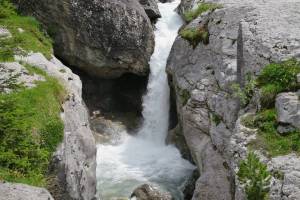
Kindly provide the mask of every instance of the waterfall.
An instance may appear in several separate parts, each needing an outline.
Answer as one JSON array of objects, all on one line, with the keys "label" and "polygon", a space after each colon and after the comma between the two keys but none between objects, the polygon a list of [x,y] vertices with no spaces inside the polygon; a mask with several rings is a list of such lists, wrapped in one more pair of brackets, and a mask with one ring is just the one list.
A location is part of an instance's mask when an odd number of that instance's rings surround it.
[{"label": "waterfall", "polygon": [[179,4],[179,0],[176,0],[175,2],[163,4],[161,3],[158,4],[162,17],[156,24],[155,37],[155,49],[150,61],[150,73],[148,85],[147,89],[147,93],[143,99],[143,112],[142,112],[144,120],[142,127],[138,134],[138,135],[147,139],[163,145],[165,140],[168,129],[169,113],[169,99],[170,93],[165,70],[166,65],[169,54],[173,43],[176,38],[178,30],[182,24],[182,20],[180,16],[174,11]]},{"label": "waterfall", "polygon": [[169,89],[165,70],[167,59],[174,41],[177,35],[178,30],[182,24],[180,16],[175,12],[175,8],[179,5],[180,0],[176,0],[169,3],[157,3],[162,16],[156,24],[155,37],[155,49],[150,62],[150,75],[146,94],[143,98],[143,116],[144,120],[142,125],[136,136],[132,136],[123,131],[121,132],[122,138],[120,142],[107,144],[98,144],[97,167],[98,190],[101,195],[101,200],[108,200],[116,198],[124,198],[129,197],[134,188],[145,183],[150,183],[156,185],[162,189],[171,192],[175,199],[182,199],[182,194],[179,188],[182,184],[195,168],[192,164],[182,158],[179,151],[172,145],[165,145],[165,139],[168,131],[169,111]]}]

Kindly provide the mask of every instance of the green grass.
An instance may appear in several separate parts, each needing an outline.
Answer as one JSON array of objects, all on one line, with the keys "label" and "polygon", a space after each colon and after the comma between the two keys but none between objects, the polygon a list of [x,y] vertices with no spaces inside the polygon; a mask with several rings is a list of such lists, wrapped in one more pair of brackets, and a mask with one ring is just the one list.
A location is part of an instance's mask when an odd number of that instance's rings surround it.
[{"label": "green grass", "polygon": [[46,182],[45,177],[52,154],[55,150],[57,145],[63,139],[63,123],[60,118],[61,104],[64,98],[64,90],[57,80],[48,76],[43,72],[31,66],[27,65],[30,73],[37,73],[45,76],[46,81],[37,82],[37,86],[30,89],[22,89],[17,92],[6,94],[0,94],[0,180],[4,180],[14,182],[19,182],[37,186],[44,186]]},{"label": "green grass", "polygon": [[248,145],[252,149],[261,149],[266,151],[270,157],[289,154],[289,153],[294,152],[300,154],[300,131],[298,130],[289,133],[285,135],[280,135],[277,131],[278,124],[276,118],[277,120],[276,109],[268,109],[260,112],[255,115],[250,115],[243,119],[242,118],[242,123],[246,126],[250,128],[257,128],[258,130],[257,134],[257,138]]},{"label": "green grass", "polygon": [[278,63],[273,63],[268,65],[262,70],[257,79],[257,84],[261,91],[261,100],[262,106],[266,108],[270,108],[274,107],[275,100],[278,93],[290,91],[295,91],[300,89],[300,85],[297,82],[297,74],[300,73],[300,62],[295,59],[291,59],[286,61]]},{"label": "green grass", "polygon": [[214,11],[215,9],[222,8],[222,6],[218,4],[212,3],[200,3],[197,7],[197,8],[190,10],[184,13],[184,18],[186,22],[190,22],[196,18],[203,13],[209,11]]},{"label": "green grass", "polygon": [[[46,58],[50,59],[52,54],[52,40],[43,32],[39,23],[32,17],[22,16],[16,13],[14,8],[11,3],[7,0],[0,0],[0,26],[7,28],[11,32],[12,36],[11,38],[0,38],[0,62],[13,61],[14,59],[13,55],[18,54],[25,54],[29,52],[41,52]],[[19,31],[20,28],[24,30],[24,32]]]},{"label": "green grass", "polygon": [[190,43],[194,48],[201,42],[203,42],[203,44],[208,44],[209,42],[209,34],[205,27],[202,27],[198,28],[185,28],[179,32],[180,36],[190,42]]}]

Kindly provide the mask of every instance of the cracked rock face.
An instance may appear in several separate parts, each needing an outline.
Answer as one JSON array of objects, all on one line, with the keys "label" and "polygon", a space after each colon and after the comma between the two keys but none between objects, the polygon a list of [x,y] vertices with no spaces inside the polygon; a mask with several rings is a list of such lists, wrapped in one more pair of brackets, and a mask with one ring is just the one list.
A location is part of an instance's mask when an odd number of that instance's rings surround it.
[{"label": "cracked rock face", "polygon": [[[201,175],[197,182],[193,200],[200,199],[245,199],[245,195],[237,180],[236,174],[239,161],[247,155],[247,145],[255,136],[255,130],[250,130],[240,124],[240,114],[249,114],[249,110],[259,108],[258,102],[252,102],[248,110],[240,108],[239,102],[232,96],[231,85],[237,82],[244,83],[246,74],[250,73],[255,77],[265,65],[271,62],[276,62],[293,57],[299,58],[300,42],[300,0],[294,0],[249,0],[211,0],[207,1],[221,4],[223,8],[204,13],[186,26],[191,27],[201,27],[206,26],[209,33],[209,43],[204,45],[201,41],[195,48],[178,35],[168,60],[167,69],[170,85],[173,89],[176,100],[179,126]],[[274,181],[271,187],[272,194],[269,198],[276,199],[284,191],[285,185],[294,190],[282,199],[293,199],[297,192],[298,183],[297,172],[291,169],[292,178],[282,183],[278,180]],[[183,0],[178,10],[181,14],[185,11],[197,6],[197,1]],[[299,109],[295,104],[288,103],[292,110]],[[295,156],[296,161],[300,158]],[[270,169],[273,166],[269,164]]]},{"label": "cracked rock face", "polygon": [[[146,75],[149,70],[148,62],[153,51],[154,45],[154,38],[153,29],[150,21],[143,8],[137,0],[55,0],[50,3],[46,0],[39,0],[19,1],[15,0],[20,10],[35,16],[47,27],[49,33],[54,37],[55,45],[55,54],[68,64],[82,69],[92,75],[107,78],[114,78],[128,72],[140,75]],[[156,4],[152,2],[155,9]]]}]

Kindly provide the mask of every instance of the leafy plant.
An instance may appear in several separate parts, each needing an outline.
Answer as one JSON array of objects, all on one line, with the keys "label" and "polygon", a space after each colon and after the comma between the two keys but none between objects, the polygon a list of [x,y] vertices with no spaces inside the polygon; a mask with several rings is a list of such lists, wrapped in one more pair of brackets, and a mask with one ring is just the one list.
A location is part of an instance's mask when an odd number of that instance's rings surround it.
[{"label": "leafy plant", "polygon": [[260,162],[259,158],[252,152],[250,152],[245,160],[242,161],[239,166],[239,170],[237,174],[240,182],[244,185],[246,194],[248,200],[264,200],[269,192],[269,188],[271,176],[267,169],[266,165]]},{"label": "leafy plant", "polygon": [[273,63],[268,65],[262,70],[257,79],[257,83],[259,88],[261,88],[261,100],[262,106],[266,108],[270,108],[274,106],[275,99],[277,94],[282,92],[291,91],[295,91],[300,88],[300,86],[297,82],[297,74],[300,73],[300,62],[295,59],[289,59],[291,60],[284,61],[280,63]]},{"label": "leafy plant", "polygon": [[218,4],[212,3],[204,3],[206,2],[198,4],[198,6],[194,9],[188,11],[184,13],[184,17],[185,21],[189,22],[196,18],[203,13],[209,11],[214,11],[215,9],[222,8],[222,6]]},{"label": "leafy plant", "polygon": [[203,42],[204,44],[208,44],[209,42],[209,34],[205,27],[202,27],[198,28],[185,28],[182,30],[180,32],[181,37],[189,41],[191,45],[195,48],[199,43],[199,42]]}]

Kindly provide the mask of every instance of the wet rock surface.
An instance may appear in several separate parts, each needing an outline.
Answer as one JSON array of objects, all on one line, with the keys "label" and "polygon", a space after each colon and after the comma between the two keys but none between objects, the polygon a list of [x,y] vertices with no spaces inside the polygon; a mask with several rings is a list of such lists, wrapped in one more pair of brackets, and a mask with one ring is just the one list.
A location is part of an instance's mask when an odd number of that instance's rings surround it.
[{"label": "wet rock surface", "polygon": [[147,184],[143,184],[145,185],[140,186],[134,190],[131,196],[131,199],[142,200],[171,200],[173,199],[171,195],[169,193],[160,191],[158,188],[152,185]]},{"label": "wet rock surface", "polygon": [[[219,4],[223,7],[212,12],[207,12],[192,21],[186,27],[194,28],[206,26],[209,34],[209,40],[208,44],[199,43],[196,47],[191,46],[188,41],[178,36],[172,49],[168,62],[167,69],[170,84],[176,95],[178,120],[189,149],[201,175],[197,182],[193,199],[246,199],[245,195],[239,184],[235,175],[239,161],[247,155],[247,145],[255,136],[255,130],[243,126],[240,122],[240,116],[256,109],[259,105],[254,102],[246,109],[241,108],[237,99],[232,97],[231,85],[237,82],[244,83],[247,73],[256,76],[265,65],[271,62],[276,62],[293,57],[299,58],[299,51],[300,47],[299,38],[300,31],[299,26],[300,16],[297,11],[300,7],[300,2],[296,0],[284,1],[269,0],[265,1],[223,0],[215,1],[205,1]],[[298,179],[296,175],[287,182],[273,181],[271,188],[272,194],[269,199],[295,199],[294,196],[298,194],[297,189]],[[183,0],[178,10],[181,13],[196,6],[198,1]],[[281,196],[285,184],[295,189],[289,195]],[[300,158],[294,156],[296,160]],[[272,169],[272,164],[268,165]]]},{"label": "wet rock surface", "polygon": [[[46,0],[39,0],[19,1],[15,0],[15,2],[23,12],[33,15],[47,27],[48,31],[54,38],[55,43],[54,48],[55,54],[61,59],[69,65],[75,66],[93,75],[105,78],[114,78],[128,72],[140,75],[147,75],[149,70],[148,62],[153,51],[154,45],[154,38],[153,29],[150,21],[143,8],[137,0],[98,0],[94,1],[90,0],[55,0],[50,3]],[[156,9],[156,4],[154,0],[151,5]]]},{"label": "wet rock surface", "polygon": [[140,3],[143,7],[144,8],[146,13],[151,20],[154,20],[161,17],[160,11],[159,11],[156,0],[139,0]]}]

